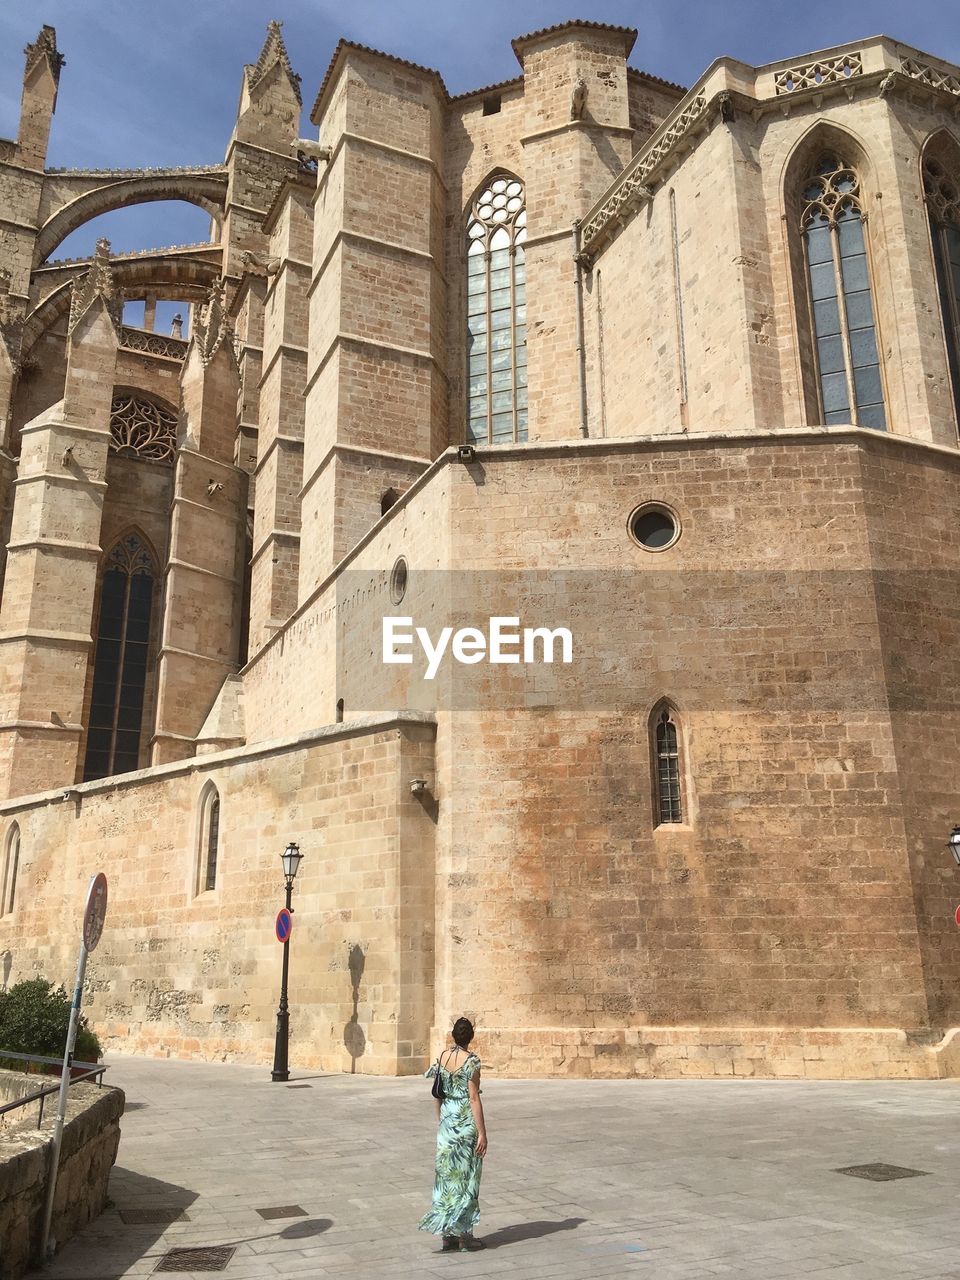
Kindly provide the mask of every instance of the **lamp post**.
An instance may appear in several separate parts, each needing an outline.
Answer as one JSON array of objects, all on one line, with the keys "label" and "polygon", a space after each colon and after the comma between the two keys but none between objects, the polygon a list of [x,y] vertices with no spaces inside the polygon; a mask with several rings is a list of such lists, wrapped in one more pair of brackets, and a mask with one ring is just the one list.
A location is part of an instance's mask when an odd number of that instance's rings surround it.
[{"label": "lamp post", "polygon": [[[289,953],[290,936],[289,931],[283,943],[282,973],[280,1002],[278,1007],[274,1062],[271,1077],[273,1082],[289,1080],[288,1057],[289,1026],[288,985]],[[293,913],[291,903],[293,883],[296,876],[302,856],[297,844],[290,842],[280,856],[284,872],[286,897],[285,906],[287,911]]]},{"label": "lamp post", "polygon": [[960,865],[960,826],[955,825],[948,840],[948,848],[950,849],[957,864]]}]

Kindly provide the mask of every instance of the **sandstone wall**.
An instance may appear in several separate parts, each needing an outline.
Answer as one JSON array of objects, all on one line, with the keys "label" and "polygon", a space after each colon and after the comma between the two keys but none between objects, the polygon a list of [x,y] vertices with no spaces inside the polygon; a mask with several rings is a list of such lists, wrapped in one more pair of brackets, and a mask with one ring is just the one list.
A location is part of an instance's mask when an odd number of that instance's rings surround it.
[{"label": "sandstone wall", "polygon": [[[119,1089],[82,1083],[73,1085],[69,1091],[51,1233],[58,1247],[99,1214],[106,1203],[108,1179],[117,1154],[120,1137],[119,1120],[124,1108],[124,1094]],[[0,1136],[0,1280],[19,1280],[35,1257],[41,1235],[49,1165],[49,1151],[56,1111],[56,1096],[49,1100],[42,1125]],[[38,1077],[31,1078],[35,1088]]]},{"label": "sandstone wall", "polygon": [[943,105],[899,92],[820,102],[800,100],[787,112],[734,110],[728,122],[714,123],[688,147],[680,147],[655,184],[653,194],[596,258],[585,279],[585,319],[591,435],[624,435],[751,426],[758,430],[816,424],[819,419],[799,221],[798,187],[807,168],[824,150],[842,157],[860,172],[878,347],[881,353],[888,430],[954,448],[957,434],[920,172],[921,154],[932,137],[957,138]]},{"label": "sandstone wall", "polygon": [[[305,858],[294,891],[295,924],[291,950],[291,1063],[390,1074],[424,1069],[432,1007],[433,937],[433,823],[429,811],[409,792],[409,779],[432,769],[434,726],[411,716],[340,726],[257,748],[216,754],[0,807],[4,831],[14,818],[21,828],[20,865],[15,911],[0,918],[0,948],[12,954],[11,982],[40,973],[54,981],[70,981],[88,876],[103,869],[109,880],[109,914],[102,942],[88,964],[84,1009],[107,1047],[158,1055],[272,1062],[281,959],[273,922],[284,897],[279,855],[289,840],[298,840]],[[200,829],[200,795],[211,781],[221,797],[216,889],[197,893],[204,834]]]},{"label": "sandstone wall", "polygon": [[[487,451],[476,465],[436,467],[246,672],[250,733],[263,733],[275,708],[298,723],[328,715],[334,684],[352,712],[421,704],[437,713],[437,933],[436,1034],[460,1011],[476,1018],[509,1071],[840,1074],[937,1073],[940,1059],[928,1051],[960,1013],[953,996],[960,955],[948,908],[950,866],[945,860],[947,769],[956,732],[956,647],[940,621],[950,589],[918,568],[929,560],[949,580],[959,552],[945,497],[956,463],[951,455],[864,431],[649,440]],[[379,661],[379,624],[384,613],[411,614],[417,623],[481,622],[498,612],[549,625],[570,624],[582,647],[572,669],[446,668],[435,683]],[[655,825],[649,717],[660,698],[671,698],[682,716],[688,769],[687,822]],[[626,533],[631,510],[654,499],[678,512],[683,535],[666,554],[645,553]],[[930,634],[939,636],[937,714],[925,702],[920,724],[899,689],[916,692],[929,668]],[[409,564],[407,592],[397,606],[389,598],[390,567],[401,554]],[[282,676],[293,667],[317,672],[316,682],[299,688]],[[900,557],[905,509],[918,528]],[[431,535],[448,526],[448,546]]]}]

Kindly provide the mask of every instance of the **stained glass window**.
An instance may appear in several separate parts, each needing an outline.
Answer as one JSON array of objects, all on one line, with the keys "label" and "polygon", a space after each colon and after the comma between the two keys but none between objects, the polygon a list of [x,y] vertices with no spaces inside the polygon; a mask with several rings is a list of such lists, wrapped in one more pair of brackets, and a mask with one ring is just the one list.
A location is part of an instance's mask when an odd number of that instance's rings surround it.
[{"label": "stained glass window", "polygon": [[467,442],[475,444],[522,442],[527,440],[527,385],[525,263],[526,216],[522,183],[508,174],[495,175],[474,200],[467,228],[467,345],[468,349]]},{"label": "stained glass window", "polygon": [[960,188],[954,176],[936,158],[928,157],[923,163],[923,184],[931,231],[937,284],[957,421],[960,427]]},{"label": "stained glass window", "polygon": [[880,429],[886,429],[883,387],[872,300],[860,179],[855,169],[838,155],[822,154],[808,175],[802,190],[802,226],[806,253],[813,332],[816,351],[822,419],[825,424],[847,423]]},{"label": "stained glass window", "polygon": [[151,554],[137,535],[131,533],[118,542],[107,558],[101,584],[100,611],[94,661],[93,687],[87,738],[84,781],[138,769],[153,595],[156,571]]},{"label": "stained glass window", "polygon": [[682,808],[679,753],[677,727],[669,709],[664,708],[657,719],[655,733],[655,756],[657,779],[657,824],[683,822]]}]

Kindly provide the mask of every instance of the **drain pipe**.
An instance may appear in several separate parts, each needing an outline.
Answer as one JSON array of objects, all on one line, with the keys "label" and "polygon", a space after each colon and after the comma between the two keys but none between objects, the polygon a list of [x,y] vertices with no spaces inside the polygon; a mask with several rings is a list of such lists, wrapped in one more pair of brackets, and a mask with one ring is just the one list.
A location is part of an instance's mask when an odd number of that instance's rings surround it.
[{"label": "drain pipe", "polygon": [[580,223],[578,219],[573,225],[573,243],[575,270],[576,306],[576,345],[578,365],[580,410],[579,425],[581,436],[585,438],[589,436],[587,411],[586,362],[584,339],[583,276],[583,257],[581,249]]}]

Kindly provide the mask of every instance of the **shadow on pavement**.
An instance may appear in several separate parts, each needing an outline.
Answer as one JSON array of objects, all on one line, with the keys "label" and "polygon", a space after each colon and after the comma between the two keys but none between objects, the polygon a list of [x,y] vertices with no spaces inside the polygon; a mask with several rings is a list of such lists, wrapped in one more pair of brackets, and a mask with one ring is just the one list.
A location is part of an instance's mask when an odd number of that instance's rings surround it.
[{"label": "shadow on pavement", "polygon": [[292,1224],[282,1229],[278,1234],[283,1239],[296,1239],[310,1237],[318,1235],[327,1230],[333,1225],[333,1221],[329,1219],[309,1219]]},{"label": "shadow on pavement", "polygon": [[123,1276],[129,1268],[149,1254],[169,1226],[169,1222],[138,1224],[124,1223],[121,1214],[143,1210],[187,1211],[198,1198],[197,1193],[181,1186],[145,1176],[117,1165],[112,1170],[109,1183],[107,1205],[102,1213],[62,1246],[52,1264],[42,1271],[31,1271],[29,1275],[46,1277],[93,1275],[102,1280]]},{"label": "shadow on pavement", "polygon": [[544,1220],[516,1224],[485,1235],[482,1238],[487,1248],[495,1248],[518,1243],[524,1240],[538,1238],[560,1231],[576,1229],[588,1220],[584,1218],[569,1218],[562,1220]]}]

